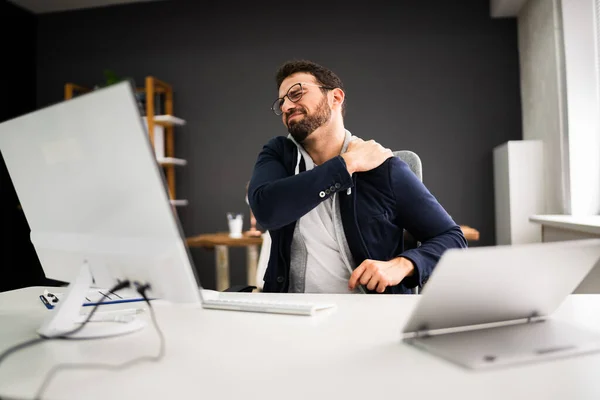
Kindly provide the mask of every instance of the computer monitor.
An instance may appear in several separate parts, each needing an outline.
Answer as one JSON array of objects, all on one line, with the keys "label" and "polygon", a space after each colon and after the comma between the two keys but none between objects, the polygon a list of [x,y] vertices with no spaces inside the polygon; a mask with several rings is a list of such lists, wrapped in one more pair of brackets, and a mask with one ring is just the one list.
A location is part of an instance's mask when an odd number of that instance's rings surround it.
[{"label": "computer monitor", "polygon": [[[109,288],[119,281],[126,280],[150,284],[149,296],[179,303],[201,303],[199,284],[175,210],[170,202],[162,168],[157,162],[135,98],[135,90],[129,82],[121,82],[33,112],[0,124],[0,148],[31,231],[31,239],[47,277],[70,282],[65,296],[38,332],[46,337],[69,330],[77,318],[89,285]],[[144,325],[137,321],[94,331],[90,326],[79,332],[79,336],[102,336],[122,334],[140,329]]]}]

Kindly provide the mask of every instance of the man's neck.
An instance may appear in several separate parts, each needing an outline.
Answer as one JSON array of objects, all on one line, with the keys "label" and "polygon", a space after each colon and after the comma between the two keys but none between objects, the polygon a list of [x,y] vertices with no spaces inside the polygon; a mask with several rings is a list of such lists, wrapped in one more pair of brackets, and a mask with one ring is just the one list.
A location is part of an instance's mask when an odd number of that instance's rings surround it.
[{"label": "man's neck", "polygon": [[339,155],[340,155],[345,140],[346,132],[344,126],[340,124],[330,124],[332,125],[322,126],[313,132],[302,144],[304,148],[308,153],[316,165],[320,165],[329,160]]}]

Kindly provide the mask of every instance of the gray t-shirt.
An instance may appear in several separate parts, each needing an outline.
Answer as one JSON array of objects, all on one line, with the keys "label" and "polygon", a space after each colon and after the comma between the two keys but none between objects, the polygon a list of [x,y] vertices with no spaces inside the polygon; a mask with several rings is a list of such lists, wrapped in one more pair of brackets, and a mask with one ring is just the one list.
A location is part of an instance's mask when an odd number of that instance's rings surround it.
[{"label": "gray t-shirt", "polygon": [[[353,270],[352,261],[339,216],[339,204],[337,196],[347,194],[336,192],[298,220],[291,245],[290,292],[321,293],[359,293],[358,289],[353,291],[348,288],[348,281]],[[299,150],[298,164],[301,155],[305,162],[307,171],[315,167],[314,162],[302,146],[297,145]],[[342,152],[344,152],[350,139],[351,135],[347,130],[345,141]],[[299,173],[297,165],[295,174]]]}]

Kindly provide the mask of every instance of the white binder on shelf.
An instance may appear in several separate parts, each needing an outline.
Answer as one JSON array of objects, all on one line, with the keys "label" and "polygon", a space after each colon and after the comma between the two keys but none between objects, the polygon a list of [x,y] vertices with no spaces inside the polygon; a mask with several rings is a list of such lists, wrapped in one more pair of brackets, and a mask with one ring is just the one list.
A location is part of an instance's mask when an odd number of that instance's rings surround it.
[{"label": "white binder on shelf", "polygon": [[[165,159],[165,144],[164,127],[160,125],[154,124],[154,148],[155,154],[157,159]],[[143,117],[142,119],[146,128],[146,131],[148,131],[148,127],[147,118]]]}]

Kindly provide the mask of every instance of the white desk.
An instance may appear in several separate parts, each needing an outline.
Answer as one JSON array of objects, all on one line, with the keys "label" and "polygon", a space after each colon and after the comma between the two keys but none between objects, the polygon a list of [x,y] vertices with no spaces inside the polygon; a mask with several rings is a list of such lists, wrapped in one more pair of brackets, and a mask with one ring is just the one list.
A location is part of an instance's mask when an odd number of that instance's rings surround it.
[{"label": "white desk", "polygon": [[[142,363],[122,371],[66,370],[56,375],[45,394],[45,399],[244,399],[377,399],[403,398],[420,399],[600,399],[600,353],[572,358],[482,372],[471,372],[399,342],[401,327],[418,299],[417,295],[315,295],[337,302],[338,309],[313,317],[304,317],[206,310],[196,306],[177,306],[156,302],[155,309],[167,341],[165,358],[159,363]],[[86,341],[50,341],[13,354],[0,365],[0,397],[31,398],[52,366],[64,362],[120,363],[139,356],[157,354],[158,341],[154,328],[150,325],[142,331],[117,338]],[[0,294],[0,351],[33,336],[47,310],[36,297],[42,288],[30,288]],[[600,295],[572,295],[561,307],[555,316],[600,329]],[[256,292],[253,296],[278,296]]]}]

